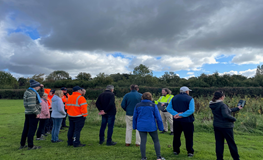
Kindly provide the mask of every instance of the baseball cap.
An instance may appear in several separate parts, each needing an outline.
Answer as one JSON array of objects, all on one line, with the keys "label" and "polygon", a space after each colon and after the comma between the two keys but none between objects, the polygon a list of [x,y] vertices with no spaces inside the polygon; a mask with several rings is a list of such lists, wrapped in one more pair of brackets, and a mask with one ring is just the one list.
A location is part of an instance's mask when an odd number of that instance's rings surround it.
[{"label": "baseball cap", "polygon": [[78,86],[74,86],[76,87],[73,87],[73,92],[84,89]]},{"label": "baseball cap", "polygon": [[67,90],[67,88],[66,87],[62,87],[61,90]]},{"label": "baseball cap", "polygon": [[193,91],[188,88],[188,87],[184,86],[180,88],[180,92]]}]

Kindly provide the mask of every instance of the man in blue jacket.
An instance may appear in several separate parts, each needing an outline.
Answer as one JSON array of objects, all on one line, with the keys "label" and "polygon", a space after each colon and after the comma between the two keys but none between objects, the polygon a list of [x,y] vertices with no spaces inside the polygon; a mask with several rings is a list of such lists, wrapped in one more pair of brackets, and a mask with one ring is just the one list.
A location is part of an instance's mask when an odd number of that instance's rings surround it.
[{"label": "man in blue jacket", "polygon": [[181,143],[180,139],[182,131],[184,132],[186,142],[186,146],[188,153],[188,157],[192,157],[194,154],[193,144],[193,140],[194,124],[193,126],[194,118],[193,114],[195,110],[195,108],[194,99],[190,96],[189,95],[189,91],[192,91],[187,87],[185,86],[180,88],[180,94],[177,95],[172,99],[167,108],[167,111],[173,115],[173,132],[174,130],[173,148],[174,154],[177,155],[180,153],[180,149]]},{"label": "man in blue jacket", "polygon": [[[121,104],[122,108],[126,111],[126,146],[130,146],[132,139],[133,123],[133,119],[134,109],[137,103],[140,103],[141,101],[142,94],[138,92],[139,90],[139,89],[138,85],[136,85],[132,84],[130,87],[131,92],[127,93],[124,97]],[[140,142],[141,142],[140,136],[138,130],[136,130],[136,145],[137,147],[140,146]]]}]

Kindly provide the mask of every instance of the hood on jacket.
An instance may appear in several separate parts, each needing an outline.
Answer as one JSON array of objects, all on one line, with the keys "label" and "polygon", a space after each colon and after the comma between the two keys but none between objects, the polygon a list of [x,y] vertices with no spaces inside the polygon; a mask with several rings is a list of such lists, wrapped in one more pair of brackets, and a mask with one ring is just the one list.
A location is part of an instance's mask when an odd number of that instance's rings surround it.
[{"label": "hood on jacket", "polygon": [[52,102],[55,102],[59,100],[60,99],[62,99],[56,95],[54,95],[52,99],[51,98]]},{"label": "hood on jacket", "polygon": [[209,107],[213,110],[217,108],[219,105],[217,104],[224,101],[221,100],[216,100],[215,102],[211,101],[209,103]]}]

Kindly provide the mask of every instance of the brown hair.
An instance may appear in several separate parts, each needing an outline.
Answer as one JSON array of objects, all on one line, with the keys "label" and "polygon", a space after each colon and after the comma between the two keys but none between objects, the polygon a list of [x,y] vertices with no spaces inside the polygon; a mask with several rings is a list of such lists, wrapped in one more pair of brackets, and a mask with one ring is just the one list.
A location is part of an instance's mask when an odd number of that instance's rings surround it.
[{"label": "brown hair", "polygon": [[161,90],[166,90],[164,91],[168,94],[171,94],[172,93],[171,90],[167,89],[169,88],[164,88]]},{"label": "brown hair", "polygon": [[138,85],[133,84],[130,86],[131,90],[137,90],[139,88]]},{"label": "brown hair", "polygon": [[143,92],[142,99],[145,100],[152,100],[152,94],[149,92],[145,92],[144,94]]},{"label": "brown hair", "polygon": [[213,96],[212,102],[213,101],[214,102],[224,96],[226,95],[222,92],[224,91],[216,91]]},{"label": "brown hair", "polygon": [[55,92],[55,96],[56,95],[61,98],[63,95],[63,91],[61,90],[56,90]]}]

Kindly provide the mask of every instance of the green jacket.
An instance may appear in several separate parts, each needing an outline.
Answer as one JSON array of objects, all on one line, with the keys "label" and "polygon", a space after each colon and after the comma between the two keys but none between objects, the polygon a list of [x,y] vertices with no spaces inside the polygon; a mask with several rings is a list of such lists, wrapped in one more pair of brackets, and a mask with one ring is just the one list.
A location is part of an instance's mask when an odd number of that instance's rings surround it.
[{"label": "green jacket", "polygon": [[[23,98],[24,100],[25,114],[36,114],[36,115],[41,113],[41,106],[37,98],[37,96],[35,92],[31,90],[27,89],[24,93],[24,97]],[[40,88],[39,94],[41,98],[42,97],[44,92],[44,88]]]}]

